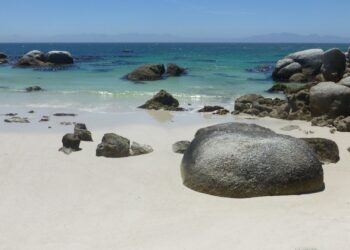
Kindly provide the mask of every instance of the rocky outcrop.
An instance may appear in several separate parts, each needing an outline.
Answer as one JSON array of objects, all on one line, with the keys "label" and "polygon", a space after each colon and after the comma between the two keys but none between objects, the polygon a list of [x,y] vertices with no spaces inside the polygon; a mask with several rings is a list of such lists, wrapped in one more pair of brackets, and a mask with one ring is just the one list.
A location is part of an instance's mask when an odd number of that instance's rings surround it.
[{"label": "rocky outcrop", "polygon": [[340,160],[339,155],[339,149],[337,145],[334,141],[322,138],[300,138],[303,140],[313,149],[317,156],[319,160],[320,161],[324,163],[336,163]]},{"label": "rocky outcrop", "polygon": [[28,87],[25,89],[27,93],[28,92],[34,92],[43,91],[43,89],[39,86],[31,86],[29,87]]},{"label": "rocky outcrop", "polygon": [[179,141],[177,142],[172,145],[172,149],[174,153],[184,154],[188,148],[191,142],[189,141]]},{"label": "rocky outcrop", "polygon": [[91,133],[87,128],[85,124],[81,123],[76,123],[74,129],[74,134],[82,141],[86,141],[91,142],[93,141]]},{"label": "rocky outcrop", "polygon": [[270,130],[256,125],[233,123],[217,125],[199,130],[184,155],[181,166],[181,172],[184,185],[199,192],[220,196],[238,198],[279,195],[294,195],[322,191],[324,187],[322,166],[314,152],[304,141],[288,136],[277,134]]},{"label": "rocky outcrop", "polygon": [[315,86],[310,89],[310,107],[312,116],[315,117],[326,115],[332,118],[335,118],[342,115],[346,116],[350,115],[350,88],[331,82],[322,82]]},{"label": "rocky outcrop", "polygon": [[162,90],[159,92],[149,100],[143,105],[138,107],[142,109],[156,110],[160,110],[177,111],[184,111],[184,109],[180,107],[179,108],[179,103],[177,99],[176,99],[170,94],[164,90]]},{"label": "rocky outcrop", "polygon": [[180,76],[185,74],[186,73],[186,69],[179,66],[175,64],[171,64],[173,63],[167,65],[167,69],[166,72],[168,76]]},{"label": "rocky outcrop", "polygon": [[322,71],[325,81],[330,81],[337,82],[342,79],[346,68],[346,58],[344,53],[338,49],[330,49],[324,53]]},{"label": "rocky outcrop", "polygon": [[22,57],[17,61],[17,66],[24,67],[47,67],[51,66],[62,65],[73,64],[74,62],[73,58],[69,52],[63,51],[51,51],[46,54],[42,52],[37,50],[34,50],[29,52]]},{"label": "rocky outcrop", "polygon": [[278,61],[275,66],[275,69],[272,74],[273,80],[278,81],[286,82],[299,80],[306,81],[312,81],[315,77],[317,75],[321,72],[321,67],[323,63],[323,56],[324,52],[320,49],[309,49],[311,50],[306,50],[294,53],[289,55],[283,59]]},{"label": "rocky outcrop", "polygon": [[138,68],[129,74],[125,77],[129,80],[134,81],[153,81],[162,79],[163,76],[165,72],[165,68],[163,64],[146,64],[148,65],[143,65]]}]

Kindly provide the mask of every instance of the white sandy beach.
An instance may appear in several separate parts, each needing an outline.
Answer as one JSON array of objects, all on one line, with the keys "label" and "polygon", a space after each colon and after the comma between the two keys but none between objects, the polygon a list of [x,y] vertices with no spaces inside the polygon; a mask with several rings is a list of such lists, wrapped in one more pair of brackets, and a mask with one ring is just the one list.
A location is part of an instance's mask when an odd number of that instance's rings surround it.
[{"label": "white sandy beach", "polygon": [[[117,123],[108,129],[89,127],[94,137],[94,143],[81,143],[82,151],[67,156],[58,151],[64,131],[54,129],[50,130],[15,131],[16,126],[22,127],[27,125],[10,124],[12,131],[0,128],[0,249],[13,250],[42,250],[60,249],[64,250],[127,249],[253,249],[280,250],[309,249],[325,250],[350,249],[350,154],[347,150],[350,145],[350,133],[330,133],[328,128],[311,127],[309,123],[297,121],[292,122],[270,119],[252,119],[236,118],[235,121],[255,123],[268,127],[278,132],[298,137],[320,137],[335,140],[339,146],[341,160],[336,164],[324,165],[325,182],[326,188],[324,192],[298,196],[265,197],[246,199],[230,199],[211,196],[195,192],[183,186],[180,174],[181,155],[173,153],[171,147],[174,142],[185,139],[191,140],[197,129],[217,123],[234,120],[231,115],[221,118],[205,119],[196,114],[187,114],[198,117],[194,123],[179,123],[161,119],[154,123],[129,122]],[[96,158],[95,153],[96,147],[105,132],[113,132],[138,142],[152,145],[155,151],[148,155],[118,159]],[[303,131],[295,130],[290,132],[280,131],[282,127],[291,124],[299,125]],[[72,127],[66,127],[62,130],[72,131]],[[315,133],[306,135],[304,131],[311,131]]]}]

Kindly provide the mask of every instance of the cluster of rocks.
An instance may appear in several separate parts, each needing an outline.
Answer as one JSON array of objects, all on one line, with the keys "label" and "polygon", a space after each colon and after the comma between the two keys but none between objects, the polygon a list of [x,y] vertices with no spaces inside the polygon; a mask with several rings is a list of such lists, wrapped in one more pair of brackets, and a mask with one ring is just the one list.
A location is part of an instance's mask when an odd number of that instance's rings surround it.
[{"label": "cluster of rocks", "polygon": [[275,81],[282,82],[316,82],[329,81],[338,82],[343,78],[349,76],[350,70],[346,54],[336,48],[325,51],[318,49],[312,49],[301,51],[291,54],[280,60],[276,64],[272,76]]},{"label": "cluster of rocks", "polygon": [[136,156],[146,154],[153,152],[153,148],[149,145],[145,145],[134,142],[130,145],[130,140],[119,135],[112,133],[108,133],[103,136],[102,141],[97,147],[96,152],[96,156],[101,157],[101,156],[109,158],[121,158],[131,156]]},{"label": "cluster of rocks", "polygon": [[1,52],[0,53],[0,65],[3,64],[7,63],[8,62],[7,59],[7,55]]},{"label": "cluster of rocks", "polygon": [[127,79],[131,81],[149,81],[162,80],[165,75],[168,76],[180,76],[185,74],[186,73],[186,69],[179,66],[175,64],[168,64],[166,70],[164,65],[162,64],[147,64],[139,67],[132,72],[127,75],[126,78]]},{"label": "cluster of rocks", "polygon": [[65,51],[51,51],[47,53],[44,53],[38,50],[33,50],[24,55],[17,61],[16,65],[20,67],[44,67],[60,65],[66,65],[73,64],[74,60],[72,56],[69,52]]},{"label": "cluster of rocks", "polygon": [[253,124],[228,123],[213,126],[199,130],[186,150],[182,150],[184,154],[181,166],[181,172],[184,185],[194,190],[213,195],[238,198],[244,198],[260,196],[303,194],[322,191],[324,188],[322,164],[312,148],[303,140],[284,135],[277,134],[270,130]]},{"label": "cluster of rocks", "polygon": [[80,142],[83,141],[91,142],[93,141],[91,133],[87,128],[85,124],[81,123],[76,123],[74,129],[74,133],[69,133],[63,136],[62,141],[63,147],[59,149],[61,151],[67,154],[69,154],[73,152],[80,151]]}]

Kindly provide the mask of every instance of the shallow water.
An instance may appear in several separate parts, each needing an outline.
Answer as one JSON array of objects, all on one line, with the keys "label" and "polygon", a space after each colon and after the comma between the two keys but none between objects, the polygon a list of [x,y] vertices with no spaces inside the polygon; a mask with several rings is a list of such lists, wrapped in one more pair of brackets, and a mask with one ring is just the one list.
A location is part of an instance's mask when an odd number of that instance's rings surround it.
[{"label": "shallow water", "polygon": [[[345,51],[348,45],[316,44],[134,44],[61,44],[0,44],[0,51],[4,52],[9,56],[10,64],[0,67],[0,108],[5,109],[14,109],[24,107],[29,109],[44,108],[93,112],[128,112],[133,111],[146,100],[159,90],[164,89],[175,95],[184,107],[195,109],[205,104],[220,104],[231,108],[236,97],[247,93],[257,93],[268,95],[265,91],[272,85],[271,71],[263,73],[256,72],[255,68],[262,65],[271,66],[279,59],[292,52],[310,48],[327,48],[338,47]],[[41,50],[45,52],[51,50],[68,50],[74,55],[76,64],[72,66],[55,69],[22,69],[13,67],[16,60],[25,53],[34,49]],[[135,83],[124,80],[123,77],[138,66],[145,63],[176,63],[187,68],[189,73],[185,76],[165,79],[160,81],[143,83]],[[35,93],[25,93],[22,89],[34,85],[39,85],[46,91]]]}]

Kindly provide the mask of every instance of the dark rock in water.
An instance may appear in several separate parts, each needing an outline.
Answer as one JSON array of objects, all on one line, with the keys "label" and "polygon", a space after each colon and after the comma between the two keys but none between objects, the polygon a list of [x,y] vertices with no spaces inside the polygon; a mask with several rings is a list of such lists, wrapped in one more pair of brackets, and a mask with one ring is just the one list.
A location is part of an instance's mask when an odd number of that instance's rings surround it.
[{"label": "dark rock in water", "polygon": [[18,66],[23,66],[21,67],[30,66],[49,66],[49,63],[46,62],[46,58],[44,53],[40,51],[36,50],[33,50],[24,55],[23,57],[18,60],[17,65]]},{"label": "dark rock in water", "polygon": [[177,142],[172,145],[172,149],[174,153],[184,154],[188,148],[191,142],[189,141],[179,141]]},{"label": "dark rock in water", "polygon": [[166,72],[168,76],[180,76],[186,73],[186,69],[179,66],[175,64],[168,64],[167,66],[167,70]]},{"label": "dark rock in water", "polygon": [[25,89],[27,93],[28,92],[32,92],[43,91],[43,89],[39,86],[31,86],[29,87],[28,87]]},{"label": "dark rock in water", "polygon": [[217,115],[226,115],[230,113],[230,111],[226,109],[221,109],[216,111],[212,114]]},{"label": "dark rock in water", "polygon": [[149,100],[143,105],[138,108],[153,110],[159,110],[178,111],[184,111],[184,109],[179,107],[179,103],[177,99],[176,99],[170,94],[164,90],[161,90],[160,92],[156,94],[153,98]]},{"label": "dark rock in water", "polygon": [[79,147],[80,145],[80,140],[76,135],[72,134],[66,134],[62,139],[63,148],[60,149],[60,151],[62,151],[67,154],[69,154],[69,153],[81,150]]},{"label": "dark rock in water", "polygon": [[69,52],[63,51],[51,51],[46,54],[42,52],[37,50],[34,50],[29,52],[22,57],[17,61],[17,66],[24,67],[49,67],[57,65],[60,65],[73,64],[74,62],[73,58]]},{"label": "dark rock in water", "polygon": [[134,142],[131,144],[130,153],[133,157],[134,156],[142,155],[151,153],[153,152],[153,148],[151,146],[143,144],[140,144],[136,142]]},{"label": "dark rock in water", "polygon": [[35,113],[35,111],[34,110],[30,110],[30,111],[27,112],[31,114]]},{"label": "dark rock in water", "polygon": [[42,118],[38,121],[41,122],[49,122],[49,116],[42,116]]},{"label": "dark rock in water", "polygon": [[346,116],[350,115],[350,88],[331,82],[322,82],[315,86],[310,89],[310,104],[311,112],[313,117],[319,117],[317,116],[327,115],[332,118],[335,118],[342,115]]},{"label": "dark rock in water", "polygon": [[268,73],[273,71],[274,70],[274,66],[270,65],[260,65],[258,66],[257,66],[251,69],[246,69],[247,72],[254,73]]},{"label": "dark rock in water", "polygon": [[163,64],[147,64],[142,66],[141,66],[132,72],[133,73],[128,74],[126,78],[129,80],[134,81],[149,81],[160,80],[165,72],[165,68]]},{"label": "dark rock in water", "polygon": [[0,65],[3,64],[7,63],[8,62],[7,59],[7,55],[1,52],[0,53]]},{"label": "dark rock in water", "polygon": [[77,137],[78,136],[81,141],[87,141],[91,142],[93,141],[92,136],[90,131],[88,131],[86,125],[82,123],[77,123],[76,125],[75,123],[74,133]]},{"label": "dark rock in water", "polygon": [[121,136],[111,133],[107,134],[105,134],[102,140],[102,143],[98,145],[98,146],[96,150],[96,156],[101,157],[101,156],[109,158],[117,158],[126,157],[130,156],[130,141],[127,139]]},{"label": "dark rock in water", "polygon": [[68,117],[73,117],[77,116],[77,114],[69,113],[57,113],[53,114],[53,116],[63,117],[70,116]]},{"label": "dark rock in water", "polygon": [[346,58],[344,53],[338,49],[330,49],[324,53],[322,71],[324,77],[326,81],[330,81],[337,82],[342,79],[346,68]]},{"label": "dark rock in water", "polygon": [[19,115],[16,113],[8,113],[4,115],[6,116],[10,116],[10,117]]},{"label": "dark rock in water", "polygon": [[4,122],[9,123],[30,123],[28,119],[29,118],[25,118],[14,116],[8,119],[5,119]]},{"label": "dark rock in water", "polygon": [[219,110],[224,109],[223,107],[219,106],[205,106],[201,109],[197,111],[200,112],[204,112],[202,113],[207,112],[213,112]]},{"label": "dark rock in water", "polygon": [[300,138],[303,140],[313,149],[317,156],[319,160],[320,161],[324,163],[336,163],[340,160],[339,155],[339,149],[337,145],[334,141],[326,139],[320,138]]},{"label": "dark rock in water", "polygon": [[69,52],[65,51],[50,51],[45,55],[47,63],[48,62],[56,65],[73,64],[74,62],[74,60],[72,56]]},{"label": "dark rock in water", "polygon": [[199,130],[184,155],[181,166],[181,172],[184,185],[196,191],[213,195],[236,198],[244,198],[261,196],[305,194],[324,190],[323,173],[322,166],[312,149],[302,140],[288,136],[277,134],[270,130],[253,124],[228,123],[217,125]]},{"label": "dark rock in water", "polygon": [[320,49],[310,49],[308,50],[300,51],[289,55],[283,59],[280,60],[276,63],[274,71],[272,75],[273,80],[278,81],[288,82],[293,75],[297,73],[303,73],[308,80],[313,80],[314,77],[320,73],[320,71],[323,61],[323,57],[324,51]]}]

